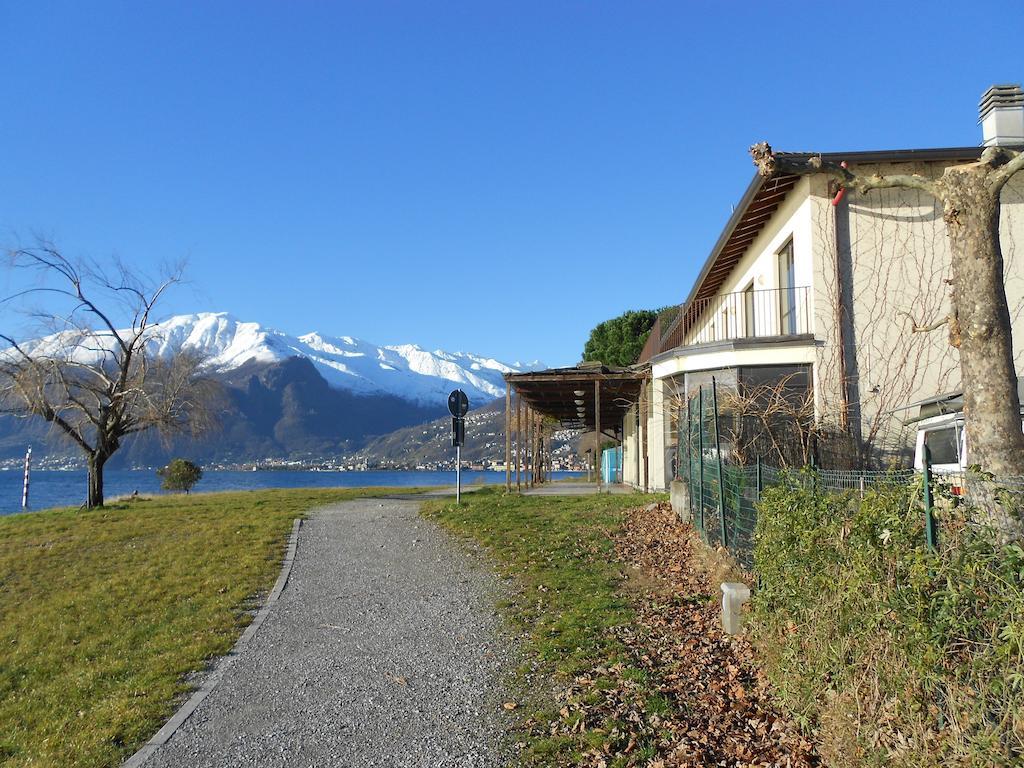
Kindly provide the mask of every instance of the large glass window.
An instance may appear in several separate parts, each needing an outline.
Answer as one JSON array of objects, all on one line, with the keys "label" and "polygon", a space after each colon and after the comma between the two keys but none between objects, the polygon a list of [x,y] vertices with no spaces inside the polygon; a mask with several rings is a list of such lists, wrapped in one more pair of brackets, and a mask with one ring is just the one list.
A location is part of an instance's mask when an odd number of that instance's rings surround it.
[{"label": "large glass window", "polygon": [[929,450],[932,464],[959,464],[959,431],[954,427],[949,427],[925,432],[925,444]]}]

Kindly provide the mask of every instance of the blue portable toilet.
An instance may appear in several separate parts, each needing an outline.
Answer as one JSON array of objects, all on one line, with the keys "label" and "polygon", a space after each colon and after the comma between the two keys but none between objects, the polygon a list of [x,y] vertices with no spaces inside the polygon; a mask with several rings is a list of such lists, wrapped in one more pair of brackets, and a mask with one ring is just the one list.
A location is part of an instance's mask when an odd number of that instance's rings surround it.
[{"label": "blue portable toilet", "polygon": [[602,453],[602,460],[601,464],[602,478],[603,483],[608,484],[617,484],[621,482],[622,462],[622,447],[605,449]]}]

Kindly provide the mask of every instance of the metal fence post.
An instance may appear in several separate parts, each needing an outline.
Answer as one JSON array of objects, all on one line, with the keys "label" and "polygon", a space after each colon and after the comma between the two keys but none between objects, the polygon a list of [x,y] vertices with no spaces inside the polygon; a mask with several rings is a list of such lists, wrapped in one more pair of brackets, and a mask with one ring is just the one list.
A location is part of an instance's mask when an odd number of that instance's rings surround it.
[{"label": "metal fence post", "polygon": [[717,460],[718,488],[718,496],[720,520],[720,529],[722,545],[724,548],[728,548],[725,514],[726,509],[725,504],[721,449],[719,423],[719,417],[717,401],[717,389],[716,378],[712,376],[712,392],[714,415],[715,436]]},{"label": "metal fence post", "polygon": [[694,491],[693,476],[692,445],[692,416],[691,399],[687,396],[687,429],[686,450],[687,472],[688,486],[687,491],[690,521],[692,524],[695,520],[693,512],[693,497]]},{"label": "metal fence post", "polygon": [[927,545],[930,551],[935,552],[937,547],[936,525],[933,502],[932,487],[931,453],[928,446],[924,446],[923,498],[925,510],[925,533]]},{"label": "metal fence post", "polygon": [[704,476],[703,455],[704,451],[703,428],[704,413],[703,404],[703,385],[700,385],[698,392],[698,457],[699,501],[698,510],[700,514],[700,529],[702,536],[706,539],[706,533],[704,523],[704,502],[703,498],[704,486]]},{"label": "metal fence post", "polygon": [[763,489],[763,485],[762,466],[759,454],[756,458],[755,468],[756,470],[755,478],[756,488],[756,497],[757,501],[760,501]]}]

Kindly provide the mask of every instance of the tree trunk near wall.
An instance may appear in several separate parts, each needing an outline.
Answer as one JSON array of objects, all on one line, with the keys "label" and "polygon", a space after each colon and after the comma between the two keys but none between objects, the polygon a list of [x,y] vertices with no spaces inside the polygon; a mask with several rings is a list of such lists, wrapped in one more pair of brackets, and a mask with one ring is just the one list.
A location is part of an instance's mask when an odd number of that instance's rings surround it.
[{"label": "tree trunk near wall", "polygon": [[996,475],[1015,475],[1024,472],[1024,440],[1019,413],[1020,408],[1011,334],[1011,320],[1006,296],[1002,254],[999,241],[1000,202],[998,189],[994,191],[985,173],[958,169],[937,181],[952,254],[952,305],[955,310],[950,322],[950,343],[959,349],[965,403],[964,407],[969,461]]}]

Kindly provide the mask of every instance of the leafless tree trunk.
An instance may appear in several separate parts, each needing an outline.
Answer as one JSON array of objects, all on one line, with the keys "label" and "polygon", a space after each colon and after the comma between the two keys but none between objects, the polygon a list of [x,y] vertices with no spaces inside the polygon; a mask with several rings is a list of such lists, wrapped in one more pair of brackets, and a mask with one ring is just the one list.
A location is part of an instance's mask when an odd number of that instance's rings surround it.
[{"label": "leafless tree trunk", "polygon": [[818,157],[792,156],[774,152],[766,142],[752,146],[751,154],[762,176],[825,174],[861,194],[884,188],[917,188],[935,197],[942,204],[952,256],[952,313],[941,325],[947,325],[951,344],[959,350],[965,403],[966,428],[973,462],[999,477],[1024,472],[1024,436],[1022,432],[1016,374],[1013,361],[1011,328],[999,238],[1000,193],[1011,177],[1024,167],[1024,153],[1000,147],[988,147],[976,163],[949,166],[938,180],[916,175],[858,175],[841,165]]},{"label": "leafless tree trunk", "polygon": [[[47,243],[11,252],[11,266],[37,272],[42,283],[4,299],[3,305],[40,296],[50,300],[46,309],[32,311],[44,335],[32,341],[19,341],[13,332],[0,332],[0,339],[9,346],[0,352],[0,411],[24,418],[42,418],[84,453],[88,464],[88,508],[104,505],[104,467],[128,436],[151,430],[167,434],[199,431],[209,426],[218,387],[200,375],[201,360],[183,351],[161,360],[149,351],[159,340],[159,327],[153,320],[154,309],[165,292],[179,281],[180,269],[156,284],[147,284],[119,263],[111,276],[92,264],[72,262]],[[117,322],[124,318],[128,328],[119,328]]]}]

